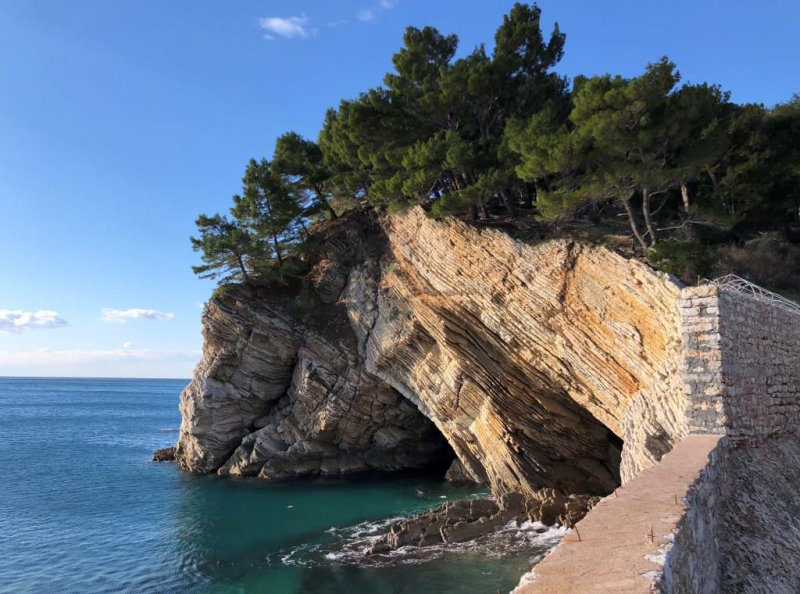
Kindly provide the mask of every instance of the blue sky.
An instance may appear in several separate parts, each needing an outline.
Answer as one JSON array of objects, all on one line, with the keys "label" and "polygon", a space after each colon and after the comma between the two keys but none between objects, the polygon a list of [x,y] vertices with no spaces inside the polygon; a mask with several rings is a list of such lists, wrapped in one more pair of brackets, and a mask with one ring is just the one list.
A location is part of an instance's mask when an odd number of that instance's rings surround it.
[{"label": "blue sky", "polygon": [[[326,108],[381,82],[406,25],[432,25],[461,37],[461,54],[484,42],[491,48],[493,33],[512,2],[447,0],[237,1],[196,0],[192,2],[77,0],[62,2],[6,0],[0,6],[0,255],[0,375],[160,377],[188,377],[201,352],[200,313],[213,284],[195,278],[189,267],[198,261],[188,241],[196,214],[226,210],[249,157],[269,156],[275,137],[290,129],[315,138]],[[665,53],[677,63],[686,80],[715,82],[730,90],[735,101],[775,104],[800,91],[800,45],[797,41],[800,3],[792,1],[608,1],[547,0],[540,2],[547,29],[557,20],[567,36],[566,55],[558,71],[568,75],[610,73],[632,76]]]}]

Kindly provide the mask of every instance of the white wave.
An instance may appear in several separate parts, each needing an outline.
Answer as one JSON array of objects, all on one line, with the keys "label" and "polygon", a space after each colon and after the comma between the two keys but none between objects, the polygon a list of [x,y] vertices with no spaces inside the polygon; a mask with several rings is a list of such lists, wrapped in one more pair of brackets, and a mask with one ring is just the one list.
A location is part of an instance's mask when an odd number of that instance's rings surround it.
[{"label": "white wave", "polygon": [[420,564],[444,557],[466,553],[487,558],[501,558],[510,554],[530,551],[530,564],[535,564],[552,548],[559,543],[568,530],[563,527],[548,527],[538,522],[527,521],[518,526],[513,520],[499,529],[470,541],[459,543],[452,543],[423,547],[408,546],[376,555],[367,556],[372,543],[379,538],[393,524],[405,518],[397,517],[378,521],[367,521],[348,527],[334,527],[325,531],[338,540],[334,549],[320,545],[298,547],[282,557],[282,563],[294,565],[352,564],[378,567],[395,564]]},{"label": "white wave", "polygon": [[372,536],[376,536],[385,532],[393,525],[397,523],[408,519],[409,516],[397,516],[380,520],[367,520],[351,526],[339,527],[332,527],[325,531],[334,536],[341,540],[357,540]]},{"label": "white wave", "polygon": [[333,526],[325,530],[325,538],[315,544],[306,544],[276,553],[270,560],[284,565],[303,566],[346,565],[350,564],[377,567],[395,564],[418,564],[453,555],[469,554],[489,558],[501,558],[510,554],[530,554],[529,560],[532,565],[536,563],[550,550],[557,545],[568,531],[565,527],[548,527],[541,523],[526,521],[519,525],[513,520],[492,532],[467,542],[442,544],[426,547],[407,546],[380,554],[368,555],[371,546],[394,525],[408,519],[409,514],[377,520],[367,520],[348,526]]}]

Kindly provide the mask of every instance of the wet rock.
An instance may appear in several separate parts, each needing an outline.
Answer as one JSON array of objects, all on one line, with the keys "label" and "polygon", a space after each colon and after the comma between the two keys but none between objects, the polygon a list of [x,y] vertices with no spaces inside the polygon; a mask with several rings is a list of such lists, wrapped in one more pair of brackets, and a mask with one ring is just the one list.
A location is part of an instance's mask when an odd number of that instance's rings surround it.
[{"label": "wet rock", "polygon": [[[519,493],[506,493],[497,499],[491,498],[476,499],[448,502],[434,509],[394,525],[389,532],[369,542],[358,545],[370,555],[382,554],[404,547],[425,547],[474,540],[493,532],[514,522],[518,525],[526,521],[539,521],[547,527],[556,524],[575,525],[600,498],[590,496],[578,495],[566,496],[551,489],[544,489],[538,493],[544,500],[532,500]],[[543,527],[537,531],[543,534],[548,529]]]},{"label": "wet rock", "polygon": [[524,510],[524,498],[518,494],[506,494],[498,502],[491,498],[449,502],[425,513],[393,526],[390,532],[373,542],[367,554],[378,554],[408,546],[423,547],[468,541],[489,533],[507,524],[518,516]]},{"label": "wet rock", "polygon": [[154,451],[152,460],[158,462],[169,462],[175,460],[175,447],[170,447],[166,448],[158,449]]}]

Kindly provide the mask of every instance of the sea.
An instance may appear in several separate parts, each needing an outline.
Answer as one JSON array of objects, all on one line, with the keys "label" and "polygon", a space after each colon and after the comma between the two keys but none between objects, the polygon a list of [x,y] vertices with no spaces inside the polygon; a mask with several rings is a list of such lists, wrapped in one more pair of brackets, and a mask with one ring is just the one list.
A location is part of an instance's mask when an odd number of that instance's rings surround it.
[{"label": "sea", "polygon": [[512,524],[476,542],[427,550],[403,550],[374,561],[355,554],[341,543],[362,542],[401,519],[450,501],[485,495],[485,488],[450,485],[439,475],[419,473],[376,474],[270,483],[254,479],[230,479],[184,472],[173,463],[151,462],[153,449],[175,445],[180,424],[179,395],[189,380],[0,378],[0,593],[161,593],[390,594],[505,593],[512,590],[524,573],[562,538],[562,530],[529,523],[519,527]]}]

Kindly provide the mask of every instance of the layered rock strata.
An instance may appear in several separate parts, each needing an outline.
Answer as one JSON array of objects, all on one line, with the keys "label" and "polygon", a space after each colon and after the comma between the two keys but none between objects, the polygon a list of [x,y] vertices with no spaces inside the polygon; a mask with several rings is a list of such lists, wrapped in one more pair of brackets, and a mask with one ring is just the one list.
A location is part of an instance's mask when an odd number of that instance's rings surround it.
[{"label": "layered rock strata", "polygon": [[479,229],[458,221],[433,222],[419,208],[375,222],[367,213],[353,213],[325,229],[321,252],[308,275],[308,290],[291,296],[236,293],[210,301],[204,316],[204,356],[181,400],[183,421],[176,455],[183,467],[194,471],[279,478],[288,476],[416,467],[438,461],[448,455],[442,437],[457,455],[464,476],[490,486],[495,494],[520,493],[524,498],[541,500],[543,488],[562,494],[602,495],[657,460],[685,433],[683,388],[673,372],[679,367],[680,332],[679,286],[669,277],[598,246],[560,239],[529,246],[495,230]]},{"label": "layered rock strata", "polygon": [[182,467],[192,471],[274,479],[308,475],[335,475],[367,470],[387,471],[441,464],[444,470],[453,457],[451,449],[432,423],[416,407],[386,383],[366,371],[344,308],[335,302],[347,278],[347,263],[356,249],[365,250],[370,238],[368,219],[330,228],[323,256],[315,268],[316,304],[311,312],[302,298],[279,294],[250,293],[240,290],[208,302],[203,316],[204,352],[193,379],[181,396],[182,421],[176,456]]},{"label": "layered rock strata", "polygon": [[[570,527],[580,519],[599,501],[599,497],[575,495],[565,496],[553,489],[541,491],[538,498],[524,497],[518,493],[507,493],[497,499],[473,499],[446,503],[425,513],[394,525],[387,534],[371,541],[367,555],[381,554],[407,546],[425,547],[464,542],[478,537],[514,522],[518,525],[528,521],[540,523],[548,527],[558,523]],[[352,548],[363,549],[363,543],[356,543]]]}]

